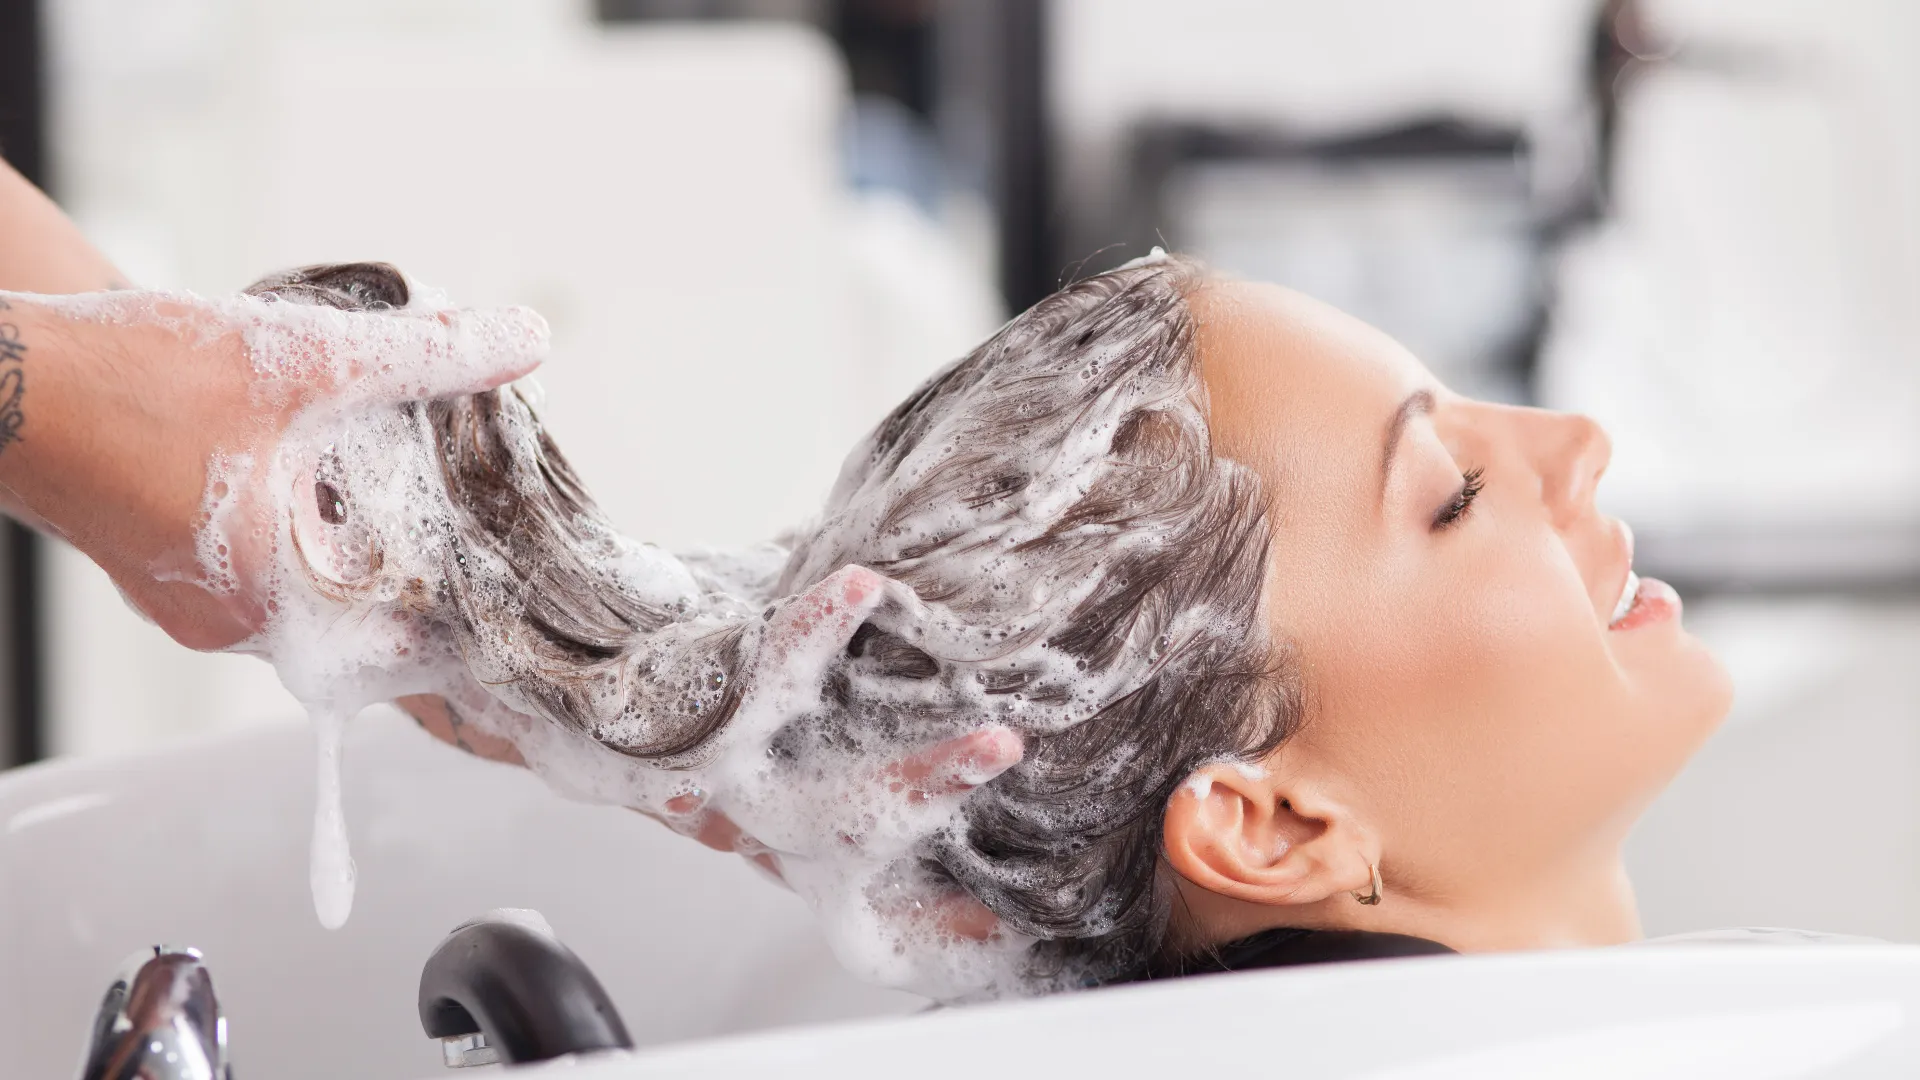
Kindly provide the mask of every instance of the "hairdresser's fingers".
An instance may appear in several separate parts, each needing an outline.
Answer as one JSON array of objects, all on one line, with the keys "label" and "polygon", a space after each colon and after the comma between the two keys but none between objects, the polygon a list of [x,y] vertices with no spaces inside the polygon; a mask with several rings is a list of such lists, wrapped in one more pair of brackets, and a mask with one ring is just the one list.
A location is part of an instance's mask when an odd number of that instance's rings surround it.
[{"label": "hairdresser's fingers", "polygon": [[450,351],[443,361],[424,370],[416,383],[404,388],[425,399],[465,395],[493,389],[531,373],[546,359],[550,344],[550,329],[545,319],[528,307],[514,306],[495,309],[472,309],[443,312],[438,317],[446,327]]},{"label": "hairdresser's fingers", "polygon": [[937,924],[956,937],[973,941],[986,941],[1000,929],[1000,920],[984,904],[966,892],[956,891],[948,894],[934,904],[933,917]]},{"label": "hairdresser's fingers", "polygon": [[[742,832],[738,825],[723,813],[711,812],[690,820],[659,819],[670,826],[713,850],[737,853],[783,885],[787,884],[778,855]],[[681,796],[668,801],[667,810],[673,814],[699,813],[697,809],[689,809],[687,800],[697,799],[697,796]],[[690,825],[690,830],[682,825]]]},{"label": "hairdresser's fingers", "polygon": [[394,704],[410,716],[434,738],[485,759],[524,767],[525,762],[517,748],[508,740],[476,728],[464,720],[445,699],[437,695],[418,694],[395,699]]},{"label": "hairdresser's fingers", "polygon": [[705,794],[695,791],[672,797],[665,802],[662,814],[649,814],[675,830],[715,850],[738,853],[785,885],[785,878],[777,854],[743,832],[731,818],[721,812],[703,810]]},{"label": "hairdresser's fingers", "polygon": [[935,932],[970,941],[986,941],[1001,929],[1000,920],[983,903],[958,887],[934,887],[932,896],[917,890],[880,898],[875,908],[884,918],[910,924],[918,924]]},{"label": "hairdresser's fingers", "polygon": [[745,839],[739,826],[723,813],[704,809],[705,794],[697,791],[672,797],[664,803],[663,813],[655,816],[675,831],[715,850],[734,853]]},{"label": "hairdresser's fingers", "polygon": [[770,615],[767,655],[756,664],[756,680],[771,693],[794,692],[804,683],[812,684],[819,668],[844,649],[854,633],[885,597],[889,581],[874,571],[851,564],[841,568],[801,594],[791,597]]},{"label": "hairdresser's fingers", "polygon": [[762,850],[755,852],[742,852],[743,856],[751,863],[768,874],[779,884],[790,889],[791,885],[787,880],[777,854],[770,851]]},{"label": "hairdresser's fingers", "polygon": [[322,396],[350,407],[457,396],[492,389],[532,372],[546,358],[550,334],[545,319],[526,307],[460,309],[427,316],[344,313],[315,309],[306,325],[292,329],[280,340],[292,343],[292,356],[311,350],[324,354],[324,361],[300,365],[296,375]]},{"label": "hairdresser's fingers", "polygon": [[700,843],[716,850],[730,852],[736,851],[743,837],[741,828],[727,816],[720,813],[705,814],[692,837]]},{"label": "hairdresser's fingers", "polygon": [[750,837],[743,834],[736,841],[734,850],[750,863],[783,887],[791,888],[785,877],[783,867],[778,853]]},{"label": "hairdresser's fingers", "polygon": [[1000,725],[992,726],[936,744],[889,767],[885,774],[889,792],[905,795],[910,802],[923,802],[940,796],[961,794],[989,781],[1019,762],[1025,750],[1020,736],[1011,729]]}]

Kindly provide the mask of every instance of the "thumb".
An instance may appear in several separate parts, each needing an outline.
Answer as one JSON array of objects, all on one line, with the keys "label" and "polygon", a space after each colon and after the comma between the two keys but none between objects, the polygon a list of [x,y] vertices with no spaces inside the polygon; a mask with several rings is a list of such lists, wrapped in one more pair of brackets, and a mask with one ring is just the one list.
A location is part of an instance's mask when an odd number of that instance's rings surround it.
[{"label": "thumb", "polygon": [[945,795],[962,794],[989,781],[1017,764],[1023,756],[1024,748],[1020,734],[1003,725],[991,723],[982,729],[937,743],[890,766],[884,773],[891,792],[905,795],[911,802],[922,802]]},{"label": "thumb", "polygon": [[890,588],[900,587],[869,568],[848,564],[800,594],[790,597],[772,615],[769,622],[768,659],[774,668],[802,669],[811,673],[839,654],[868,616],[886,599]]},{"label": "thumb", "polygon": [[390,331],[409,326],[377,356],[364,356],[349,365],[335,396],[345,404],[360,406],[468,395],[496,388],[530,373],[545,361],[551,335],[545,319],[528,307],[517,306],[493,309],[454,309],[419,318],[377,316]]}]

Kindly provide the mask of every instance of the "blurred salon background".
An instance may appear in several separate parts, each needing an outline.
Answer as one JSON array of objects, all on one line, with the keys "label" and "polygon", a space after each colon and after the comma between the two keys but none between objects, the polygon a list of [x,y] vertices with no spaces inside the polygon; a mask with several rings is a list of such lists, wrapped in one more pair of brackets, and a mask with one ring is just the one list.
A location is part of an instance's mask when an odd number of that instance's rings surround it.
[{"label": "blurred salon background", "polygon": [[[626,531],[673,547],[767,538],[818,505],[848,447],[919,380],[1062,281],[1165,246],[1318,295],[1392,331],[1463,392],[1592,413],[1617,442],[1603,501],[1637,530],[1640,568],[1681,588],[1691,624],[1728,661],[1740,693],[1732,719],[1649,816],[1629,850],[1650,934],[1734,924],[1790,925],[1920,941],[1920,191],[1920,7],[1905,0],[823,0],[0,0],[0,152],[51,192],[137,283],[226,293],[279,266],[338,259],[385,259],[467,303],[530,303],[552,321],[556,355],[541,376],[551,426]],[[106,753],[300,716],[267,667],[245,657],[186,654],[124,607],[106,577],[69,549],[11,527],[4,550],[4,761]]]}]

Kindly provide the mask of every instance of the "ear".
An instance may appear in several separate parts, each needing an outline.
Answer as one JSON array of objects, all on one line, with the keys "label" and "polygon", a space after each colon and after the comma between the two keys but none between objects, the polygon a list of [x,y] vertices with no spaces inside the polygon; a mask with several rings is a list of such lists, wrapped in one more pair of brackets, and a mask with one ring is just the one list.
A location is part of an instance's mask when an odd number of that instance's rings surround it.
[{"label": "ear", "polygon": [[1310,780],[1282,780],[1264,768],[1240,763],[1214,763],[1197,770],[1175,793],[1165,814],[1163,836],[1165,858],[1180,875],[1196,886],[1228,898],[1269,906],[1310,904],[1350,891],[1368,889],[1378,856],[1376,845],[1348,809],[1331,800]]}]

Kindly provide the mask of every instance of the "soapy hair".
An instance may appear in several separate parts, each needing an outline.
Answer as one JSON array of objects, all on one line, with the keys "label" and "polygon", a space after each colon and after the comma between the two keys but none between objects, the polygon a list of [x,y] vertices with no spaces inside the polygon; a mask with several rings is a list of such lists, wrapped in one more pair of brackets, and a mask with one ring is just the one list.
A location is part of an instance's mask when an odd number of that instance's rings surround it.
[{"label": "soapy hair", "polygon": [[[1127,976],[1166,956],[1173,890],[1160,853],[1163,812],[1179,784],[1209,761],[1261,759],[1296,730],[1302,709],[1293,664],[1265,629],[1262,600],[1272,529],[1262,488],[1252,471],[1212,452],[1188,296],[1202,272],[1187,260],[1161,257],[1077,282],[1047,298],[930,380],[882,421],[848,459],[817,523],[790,537],[784,563],[692,557],[684,562],[698,595],[667,601],[625,586],[606,564],[620,552],[616,537],[517,386],[418,406],[454,509],[443,583],[416,583],[412,605],[433,614],[539,712],[621,753],[669,768],[699,764],[728,726],[755,677],[756,642],[768,612],[845,565],[860,564],[906,587],[910,599],[885,604],[855,630],[826,674],[816,708],[784,720],[768,751],[788,763],[879,754],[885,760],[995,722],[1022,734],[1024,758],[967,796],[957,823],[922,839],[914,853],[921,869],[972,894],[1013,930],[1037,940],[1028,961],[1034,974],[1073,982]],[[384,264],[308,268],[259,283],[254,292],[350,309],[407,305],[406,280]]]}]

